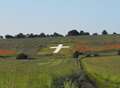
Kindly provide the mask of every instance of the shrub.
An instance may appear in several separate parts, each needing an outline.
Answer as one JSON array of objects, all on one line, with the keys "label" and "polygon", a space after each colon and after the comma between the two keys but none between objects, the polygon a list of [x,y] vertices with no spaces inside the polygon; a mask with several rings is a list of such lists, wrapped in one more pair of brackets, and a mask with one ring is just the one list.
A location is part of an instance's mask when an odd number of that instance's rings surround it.
[{"label": "shrub", "polygon": [[120,50],[118,50],[118,55],[120,55]]},{"label": "shrub", "polygon": [[99,34],[97,33],[93,33],[93,36],[97,36]]},{"label": "shrub", "polygon": [[91,57],[92,55],[91,54],[87,54],[86,57]]},{"label": "shrub", "polygon": [[27,57],[29,56],[23,53],[21,53],[17,55],[16,59],[30,59]]},{"label": "shrub", "polygon": [[100,55],[96,53],[92,55],[94,56],[95,57],[101,56]]},{"label": "shrub", "polygon": [[78,58],[80,54],[78,51],[75,51],[73,55],[74,58]]}]

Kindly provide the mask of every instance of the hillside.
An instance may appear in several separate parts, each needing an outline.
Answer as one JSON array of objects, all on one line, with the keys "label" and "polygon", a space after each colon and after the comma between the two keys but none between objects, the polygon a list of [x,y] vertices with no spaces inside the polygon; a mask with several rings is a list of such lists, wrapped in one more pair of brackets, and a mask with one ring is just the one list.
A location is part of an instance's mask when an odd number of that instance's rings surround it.
[{"label": "hillside", "polygon": [[[19,52],[23,52],[27,53],[31,55],[35,55],[35,56],[39,53],[37,52],[42,52],[42,50],[45,52],[49,51],[49,47],[53,46],[57,46],[58,44],[62,44],[71,46],[72,49],[75,45],[76,44],[80,42],[81,43],[88,45],[90,45],[90,44],[94,46],[104,46],[104,44],[108,43],[112,44],[116,43],[120,43],[120,35],[105,35],[103,36],[85,36],[71,37],[67,37],[51,38],[35,38],[19,39],[1,39],[0,42],[0,49],[7,49],[16,50],[19,54]],[[51,52],[52,51],[48,52],[51,53]]]},{"label": "hillside", "polygon": [[[97,87],[92,87],[90,81],[86,78],[85,74],[89,73],[89,69],[92,69],[95,71],[93,72],[90,71],[90,75],[98,71],[95,69],[100,69],[98,72],[101,70],[102,73],[101,65],[104,64],[118,63],[119,65],[118,59],[112,61],[108,61],[110,60],[105,57],[112,58],[111,56],[116,56],[117,52],[116,51],[110,52],[106,54],[106,52],[99,52],[100,56],[91,58],[95,58],[95,61],[90,58],[92,57],[87,57],[88,61],[86,60],[86,56],[84,60],[83,58],[83,63],[85,63],[85,68],[88,68],[87,72],[85,73],[84,74],[83,70],[87,70],[80,67],[80,63],[76,63],[76,61],[73,57],[73,53],[74,53],[76,49],[76,45],[81,44],[92,47],[92,48],[105,46],[107,44],[113,45],[116,44],[120,44],[120,35],[104,35],[100,36],[84,36],[68,37],[48,38],[36,38],[16,39],[1,39],[0,42],[0,49],[3,50],[12,50],[16,51],[16,55],[8,57],[0,57],[0,84],[0,88],[95,88]],[[17,54],[18,54],[21,53],[21,52],[27,54],[31,57],[34,59],[32,60],[15,60]],[[70,46],[70,48],[66,49],[61,49],[61,51],[57,54],[53,54],[54,49],[50,49],[50,47],[59,46],[57,45],[62,44],[65,46]],[[96,64],[101,60],[104,61],[99,63],[101,64]],[[100,58],[101,56],[105,59],[106,60],[104,60]],[[108,65],[108,68],[111,68],[111,65]],[[94,78],[90,76],[91,80],[92,79]],[[98,66],[94,69],[94,66]],[[106,71],[104,74],[108,74]],[[103,82],[103,86],[104,84],[106,82]],[[97,80],[98,79],[94,80],[97,81]],[[99,87],[102,88],[104,87]]]}]

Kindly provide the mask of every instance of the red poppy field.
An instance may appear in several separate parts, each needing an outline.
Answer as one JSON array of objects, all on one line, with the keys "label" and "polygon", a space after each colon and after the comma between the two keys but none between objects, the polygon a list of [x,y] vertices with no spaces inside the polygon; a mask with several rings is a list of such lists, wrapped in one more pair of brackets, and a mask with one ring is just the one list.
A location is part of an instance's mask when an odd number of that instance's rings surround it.
[{"label": "red poppy field", "polygon": [[96,52],[109,51],[119,50],[120,48],[120,44],[108,44],[110,43],[103,45],[105,46],[100,45],[102,46],[90,46],[89,44],[85,44],[77,43],[74,50],[76,51],[83,52]]},{"label": "red poppy field", "polygon": [[16,55],[16,51],[10,50],[0,50],[0,56],[7,56]]}]

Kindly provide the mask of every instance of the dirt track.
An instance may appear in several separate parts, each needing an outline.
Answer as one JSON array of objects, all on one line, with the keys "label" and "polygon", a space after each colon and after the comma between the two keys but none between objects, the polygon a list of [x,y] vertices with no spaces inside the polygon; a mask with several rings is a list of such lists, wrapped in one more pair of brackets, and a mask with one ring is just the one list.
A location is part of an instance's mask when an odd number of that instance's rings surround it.
[{"label": "dirt track", "polygon": [[80,64],[81,72],[80,70],[79,80],[78,80],[80,85],[79,88],[98,88],[94,80],[91,80],[84,71],[84,68],[82,63],[82,59],[84,59],[84,57],[80,59]]},{"label": "dirt track", "polygon": [[[70,81],[78,87],[76,88],[98,88],[95,83],[95,81],[94,83],[91,79],[90,81],[89,77],[85,74],[82,63],[81,62],[81,60],[79,65],[78,63],[78,67],[80,64],[80,71],[74,74],[67,77],[60,78],[55,80],[54,85],[56,86],[53,88],[64,88],[63,85],[64,85],[64,81],[67,81],[65,80]],[[82,60],[84,58],[80,59]],[[59,86],[58,87],[58,85],[59,85]]]}]

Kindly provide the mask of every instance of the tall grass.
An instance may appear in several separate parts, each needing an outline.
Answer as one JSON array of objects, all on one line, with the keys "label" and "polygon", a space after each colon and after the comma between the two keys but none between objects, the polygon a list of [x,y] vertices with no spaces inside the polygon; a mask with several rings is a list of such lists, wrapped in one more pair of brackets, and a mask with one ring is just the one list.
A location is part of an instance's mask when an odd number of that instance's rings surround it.
[{"label": "tall grass", "polygon": [[[10,61],[1,61],[0,64],[0,88],[54,88],[54,83],[55,79],[58,79],[62,77],[67,77],[65,76],[71,75],[78,71],[80,71],[79,70],[72,59],[44,59],[46,60],[41,59],[43,60],[27,61],[20,61],[14,60]],[[71,86],[73,86],[72,84]]]},{"label": "tall grass", "polygon": [[64,84],[64,88],[77,88],[79,87],[75,86],[75,84],[70,81],[65,81]]}]

